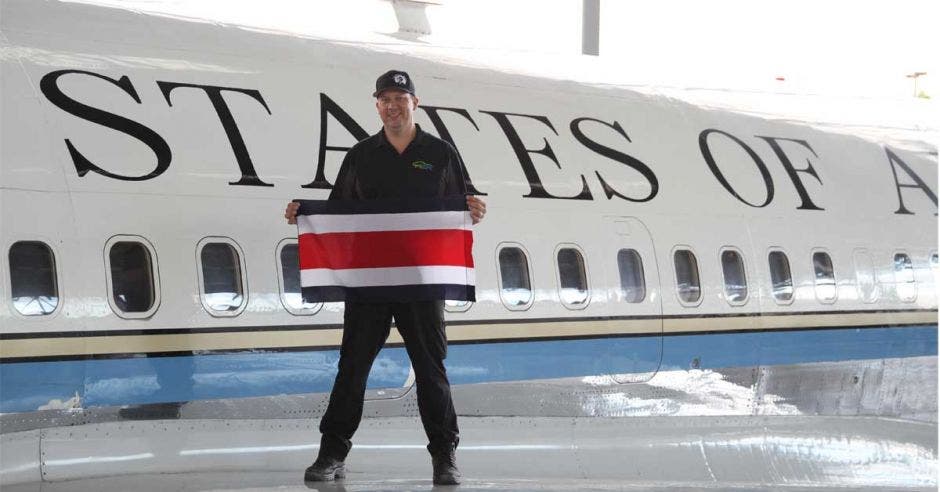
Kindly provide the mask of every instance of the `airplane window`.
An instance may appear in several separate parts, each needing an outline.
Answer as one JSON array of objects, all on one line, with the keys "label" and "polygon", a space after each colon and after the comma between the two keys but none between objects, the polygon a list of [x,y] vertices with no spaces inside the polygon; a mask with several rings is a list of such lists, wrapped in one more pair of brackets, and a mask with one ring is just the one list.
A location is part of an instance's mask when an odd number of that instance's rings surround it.
[{"label": "airplane window", "polygon": [[826,252],[817,252],[813,254],[813,260],[815,275],[815,288],[817,299],[823,302],[833,302],[836,298],[836,285],[831,257]]},{"label": "airplane window", "polygon": [[721,259],[725,288],[725,295],[728,302],[734,304],[744,303],[747,299],[748,291],[745,270],[743,260],[738,252],[733,250],[726,250],[721,253]]},{"label": "airplane window", "polygon": [[281,249],[280,255],[282,286],[282,301],[290,313],[295,314],[313,314],[317,308],[317,304],[305,303],[302,298],[300,281],[299,260],[299,252],[297,242],[284,245]]},{"label": "airplane window", "polygon": [[500,294],[506,304],[511,307],[519,307],[527,305],[532,299],[532,295],[527,258],[524,252],[519,247],[504,247],[499,251],[498,258],[500,270],[501,286]]},{"label": "airplane window", "polygon": [[571,248],[563,248],[558,251],[557,257],[558,269],[561,289],[560,296],[563,303],[569,305],[581,306],[587,303],[589,296],[585,268],[583,258],[581,254],[577,249]]},{"label": "airplane window", "polygon": [[771,251],[768,256],[768,261],[770,268],[773,296],[777,301],[785,303],[793,300],[793,283],[788,259],[785,253],[781,251]]},{"label": "airplane window", "polygon": [[934,283],[935,287],[940,284],[940,255],[937,253],[932,253],[929,258],[929,265],[933,271],[934,277]]},{"label": "airplane window", "polygon": [[894,257],[894,265],[896,285],[896,290],[899,298],[905,302],[911,302],[915,300],[917,292],[916,282],[912,262],[908,255],[903,253],[897,253]]},{"label": "airplane window", "polygon": [[463,301],[445,300],[445,310],[455,312],[460,312],[464,311],[469,308],[470,302],[468,301]]},{"label": "airplane window", "polygon": [[19,313],[27,316],[51,314],[57,308],[59,301],[57,287],[55,261],[53,252],[45,243],[37,241],[18,241],[11,246],[8,254],[10,268],[11,288],[13,305]]},{"label": "airplane window", "polygon": [[200,252],[202,276],[203,301],[207,308],[213,311],[229,312],[239,310],[244,304],[242,267],[239,253],[233,245],[223,242],[210,242],[203,245]]},{"label": "airplane window", "polygon": [[698,302],[701,297],[701,289],[696,257],[690,250],[677,250],[674,254],[674,261],[676,274],[677,288],[677,292],[681,301],[687,303],[693,303]]},{"label": "airplane window", "polygon": [[642,260],[638,252],[632,249],[622,249],[618,251],[617,258],[619,273],[622,299],[629,303],[641,303],[645,298],[645,278],[643,268]]},{"label": "airplane window", "polygon": [[878,293],[873,261],[870,255],[863,251],[857,251],[853,254],[854,258],[856,272],[857,288],[860,298],[863,302],[870,303],[875,301]]},{"label": "airplane window", "polygon": [[155,299],[152,258],[148,248],[141,243],[132,241],[117,241],[111,247],[109,253],[113,300],[116,307],[123,312],[132,313],[146,312],[154,306]]}]

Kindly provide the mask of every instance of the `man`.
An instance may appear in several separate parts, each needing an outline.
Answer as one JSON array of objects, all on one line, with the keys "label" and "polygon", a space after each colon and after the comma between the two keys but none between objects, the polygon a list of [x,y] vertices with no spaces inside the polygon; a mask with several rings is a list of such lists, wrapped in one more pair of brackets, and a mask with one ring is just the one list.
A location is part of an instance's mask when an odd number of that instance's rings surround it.
[{"label": "man", "polygon": [[[456,416],[443,361],[446,355],[446,337],[443,316],[443,301],[427,301],[396,303],[347,301],[345,305],[343,335],[338,372],[327,409],[320,423],[321,443],[317,459],[305,472],[305,481],[326,481],[345,477],[344,460],[351,447],[351,439],[361,420],[366,382],[374,359],[388,337],[393,317],[403,339],[415,373],[419,411],[429,442],[427,448],[432,457],[434,484],[458,484],[460,475],[455,462],[455,450],[459,440]],[[419,197],[431,198],[467,194],[462,163],[453,145],[424,132],[413,120],[419,102],[412,80],[406,72],[391,69],[376,80],[376,108],[384,127],[376,134],[361,141],[347,152],[329,199],[362,200]],[[477,197],[467,196],[467,202],[474,225],[483,219],[486,204]],[[299,203],[293,202],[287,205],[285,216],[291,224],[295,223]]]}]

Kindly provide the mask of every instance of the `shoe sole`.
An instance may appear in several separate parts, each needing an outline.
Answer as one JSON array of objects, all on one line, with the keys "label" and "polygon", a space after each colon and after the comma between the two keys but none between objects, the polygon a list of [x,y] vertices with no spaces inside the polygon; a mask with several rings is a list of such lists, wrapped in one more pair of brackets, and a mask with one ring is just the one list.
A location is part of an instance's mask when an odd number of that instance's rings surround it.
[{"label": "shoe sole", "polygon": [[304,482],[323,482],[344,479],[346,475],[345,472],[345,467],[342,467],[335,470],[329,474],[314,474],[307,472],[304,476]]},{"label": "shoe sole", "polygon": [[449,479],[435,479],[431,481],[435,485],[460,485],[460,480],[454,476]]}]

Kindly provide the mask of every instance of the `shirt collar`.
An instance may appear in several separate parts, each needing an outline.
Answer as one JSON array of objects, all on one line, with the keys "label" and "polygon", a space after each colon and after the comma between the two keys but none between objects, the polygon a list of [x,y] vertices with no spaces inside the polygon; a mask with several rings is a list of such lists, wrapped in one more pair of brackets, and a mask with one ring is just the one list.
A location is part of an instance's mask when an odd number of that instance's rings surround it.
[{"label": "shirt collar", "polygon": [[[409,145],[409,147],[416,147],[423,146],[427,141],[429,135],[421,129],[420,125],[416,124],[416,132],[414,140]],[[381,127],[375,136],[376,137],[375,144],[376,147],[383,146],[393,148],[389,141],[387,139],[384,131],[384,127]]]}]

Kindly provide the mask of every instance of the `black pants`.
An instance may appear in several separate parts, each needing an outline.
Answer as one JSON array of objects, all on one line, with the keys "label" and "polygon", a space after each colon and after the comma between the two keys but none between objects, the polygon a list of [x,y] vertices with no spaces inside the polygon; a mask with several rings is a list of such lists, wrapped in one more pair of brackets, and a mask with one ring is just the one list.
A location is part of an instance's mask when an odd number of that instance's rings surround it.
[{"label": "black pants", "polygon": [[393,317],[403,339],[415,373],[419,411],[429,442],[429,449],[456,445],[458,438],[457,421],[445,368],[443,362],[446,356],[447,345],[443,315],[443,301],[400,303],[370,303],[346,302],[343,335],[338,371],[327,410],[322,419],[319,428],[322,434],[321,452],[343,459],[351,448],[350,440],[357,429],[361,420],[367,379],[374,360],[387,339]]}]

